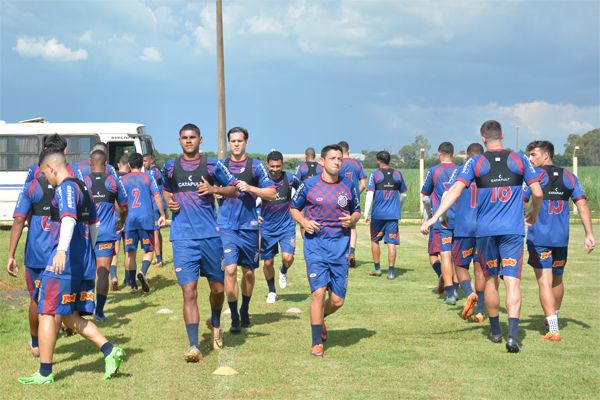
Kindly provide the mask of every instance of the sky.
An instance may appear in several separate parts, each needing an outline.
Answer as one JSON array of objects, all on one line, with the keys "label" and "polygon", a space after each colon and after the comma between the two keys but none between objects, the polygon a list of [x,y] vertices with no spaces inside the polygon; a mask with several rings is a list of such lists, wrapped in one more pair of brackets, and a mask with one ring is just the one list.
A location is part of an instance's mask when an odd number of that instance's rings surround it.
[{"label": "sky", "polygon": [[[441,141],[450,140],[458,151],[480,139],[479,128],[487,118],[502,122],[506,146],[515,148],[517,130],[521,148],[534,139],[551,139],[560,153],[569,133],[581,134],[600,126],[600,1],[391,1],[223,0],[227,128],[242,126],[250,130],[249,152],[266,152],[274,148],[285,153],[302,153],[307,146],[317,147],[347,139],[353,152],[386,149],[395,152],[421,134],[427,137],[434,150]],[[191,121],[199,126],[204,137],[203,150],[217,151],[216,21],[215,1],[26,1],[0,0],[0,119],[9,122],[40,116],[52,122],[137,122],[146,125],[160,153],[179,152],[177,137],[180,126]]]}]

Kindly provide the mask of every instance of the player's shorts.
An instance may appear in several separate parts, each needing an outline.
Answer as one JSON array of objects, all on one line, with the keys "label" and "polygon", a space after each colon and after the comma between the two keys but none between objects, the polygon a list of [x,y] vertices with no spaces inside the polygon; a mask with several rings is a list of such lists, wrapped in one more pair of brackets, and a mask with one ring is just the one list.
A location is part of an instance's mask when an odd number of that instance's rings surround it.
[{"label": "player's shorts", "polygon": [[327,262],[326,260],[306,260],[307,275],[311,291],[311,293],[320,288],[325,287],[330,288],[332,292],[341,298],[345,298],[347,290],[348,278],[348,263],[339,264]]},{"label": "player's shorts", "polygon": [[28,292],[32,300],[37,301],[38,299],[38,293],[40,288],[41,282],[41,275],[45,269],[32,268],[26,267],[25,275]]},{"label": "player's shorts", "polygon": [[543,269],[552,268],[552,274],[555,276],[563,276],[565,266],[567,261],[568,247],[551,247],[534,245],[532,242],[528,241],[527,246],[529,255],[528,264],[535,268]]},{"label": "player's shorts", "polygon": [[113,241],[110,241],[106,242],[96,242],[94,250],[96,258],[112,258],[114,254],[115,246],[115,242]]},{"label": "player's shorts", "polygon": [[81,315],[89,315],[93,314],[95,307],[95,294],[94,290],[95,286],[94,280],[62,279],[43,275],[41,281],[38,300],[38,314],[61,315],[66,315],[71,314],[76,311]]},{"label": "player's shorts", "polygon": [[137,250],[138,245],[141,241],[141,248],[146,252],[152,252],[154,249],[154,230],[146,230],[138,229],[138,230],[125,231],[125,251],[133,251]]},{"label": "player's shorts", "polygon": [[211,238],[198,239],[176,240],[172,241],[175,272],[180,285],[184,285],[188,283],[197,281],[202,276],[213,282],[224,282],[224,274],[222,266],[223,254],[221,240],[216,236]]},{"label": "player's shorts", "polygon": [[441,252],[452,251],[452,247],[453,231],[448,229],[431,229],[429,237],[429,255],[436,255]]},{"label": "player's shorts", "polygon": [[259,230],[237,230],[221,229],[221,239],[223,248],[224,266],[234,265],[238,265],[246,268],[255,269],[259,267]]},{"label": "player's shorts", "polygon": [[453,237],[452,251],[453,261],[455,266],[459,266],[468,269],[472,260],[476,260],[475,256],[476,252],[476,239],[473,237]]},{"label": "player's shorts", "polygon": [[476,245],[477,257],[486,276],[507,276],[521,279],[523,253],[524,245],[523,236],[519,235],[496,235],[498,236],[480,237],[476,238]]},{"label": "player's shorts", "polygon": [[272,234],[261,231],[261,236],[260,259],[265,260],[272,260],[279,252],[280,247],[282,253],[295,254],[296,233],[295,226],[290,229],[277,234]]},{"label": "player's shorts", "polygon": [[385,244],[400,245],[400,239],[398,225],[398,220],[387,220],[371,219],[370,226],[371,241],[378,243],[383,239]]}]

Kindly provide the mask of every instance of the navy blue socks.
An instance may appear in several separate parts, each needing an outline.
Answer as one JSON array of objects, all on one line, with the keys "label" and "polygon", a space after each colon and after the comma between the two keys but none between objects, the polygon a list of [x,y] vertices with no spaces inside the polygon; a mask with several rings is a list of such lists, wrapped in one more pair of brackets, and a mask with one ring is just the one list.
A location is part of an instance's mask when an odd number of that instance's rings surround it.
[{"label": "navy blue socks", "polygon": [[150,268],[151,262],[150,260],[143,260],[142,263],[141,271],[144,276],[146,276],[149,268]]},{"label": "navy blue socks", "polygon": [[311,324],[312,340],[312,346],[323,343],[321,335],[322,333],[322,324]]},{"label": "navy blue socks", "polygon": [[502,334],[501,333],[501,329],[499,320],[499,316],[492,317],[490,316],[489,318],[491,330],[491,334],[496,335]]},{"label": "navy blue socks", "polygon": [[101,346],[100,350],[103,354],[105,358],[106,357],[109,356],[113,349],[113,345],[111,342],[107,342]]},{"label": "navy blue socks", "polygon": [[197,323],[192,323],[190,324],[186,324],[186,330],[188,337],[190,345],[190,346],[194,346],[198,347],[199,339],[198,340],[199,334],[199,324]]},{"label": "navy blue socks", "polygon": [[436,261],[436,262],[432,264],[432,268],[436,274],[439,279],[441,276],[441,263],[438,261]]}]

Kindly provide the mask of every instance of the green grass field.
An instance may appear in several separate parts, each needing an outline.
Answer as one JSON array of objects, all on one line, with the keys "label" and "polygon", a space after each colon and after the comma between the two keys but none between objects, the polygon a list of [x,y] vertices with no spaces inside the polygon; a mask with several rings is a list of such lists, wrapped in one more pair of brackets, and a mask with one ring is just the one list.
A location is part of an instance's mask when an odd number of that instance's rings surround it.
[{"label": "green grass field", "polygon": [[[541,342],[540,336],[545,330],[534,277],[529,267],[523,266],[523,305],[520,334],[523,341],[522,354],[507,354],[503,345],[496,345],[487,340],[490,325],[465,322],[458,317],[460,306],[446,306],[432,289],[436,282],[425,252],[426,239],[418,233],[418,226],[401,226],[402,241],[397,266],[401,275],[394,281],[366,276],[371,267],[367,226],[360,226],[358,255],[359,267],[350,273],[347,303],[339,313],[328,318],[329,338],[324,359],[309,357],[310,333],[308,316],[309,294],[301,248],[290,274],[290,284],[286,290],[279,290],[279,300],[273,305],[265,304],[266,286],[260,269],[251,309],[254,325],[239,336],[224,334],[226,348],[219,352],[209,350],[209,330],[203,326],[201,333],[201,348],[206,358],[200,364],[185,364],[183,357],[187,342],[181,311],[181,295],[174,276],[170,246],[166,246],[166,265],[162,270],[150,269],[151,292],[147,295],[133,295],[123,291],[110,294],[107,315],[112,319],[100,327],[115,344],[126,348],[127,356],[119,374],[112,381],[102,381],[103,361],[98,350],[78,336],[58,338],[55,360],[56,383],[47,387],[23,387],[15,381],[18,376],[31,373],[38,368],[38,360],[30,357],[27,344],[29,338],[23,275],[17,280],[9,278],[2,266],[0,300],[0,399],[58,398],[147,399],[164,398],[283,399],[304,398],[343,399],[388,399],[411,398],[434,399],[598,398],[600,390],[600,307],[597,294],[600,286],[600,251],[587,255],[583,251],[581,226],[574,226],[566,275],[566,295],[561,312],[562,343]],[[207,286],[204,280],[199,289],[201,321],[205,320],[208,311]],[[230,366],[239,373],[234,376],[216,376],[211,373],[219,366]],[[0,231],[0,241],[8,243],[8,231]],[[505,335],[507,318],[503,308],[501,320]],[[229,329],[229,316],[223,315],[223,328]],[[292,307],[301,308],[300,314],[286,313]],[[172,310],[172,314],[157,314],[163,307]],[[5,244],[0,250],[1,260],[7,256]]]}]

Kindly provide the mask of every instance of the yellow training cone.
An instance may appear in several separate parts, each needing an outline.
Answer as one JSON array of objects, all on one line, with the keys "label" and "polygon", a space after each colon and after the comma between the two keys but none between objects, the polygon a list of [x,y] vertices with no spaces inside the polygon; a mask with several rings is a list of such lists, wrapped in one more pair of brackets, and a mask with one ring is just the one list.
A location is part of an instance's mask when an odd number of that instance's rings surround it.
[{"label": "yellow training cone", "polygon": [[232,368],[231,367],[223,366],[218,368],[211,374],[215,375],[226,376],[232,376],[238,374],[238,372]]}]

